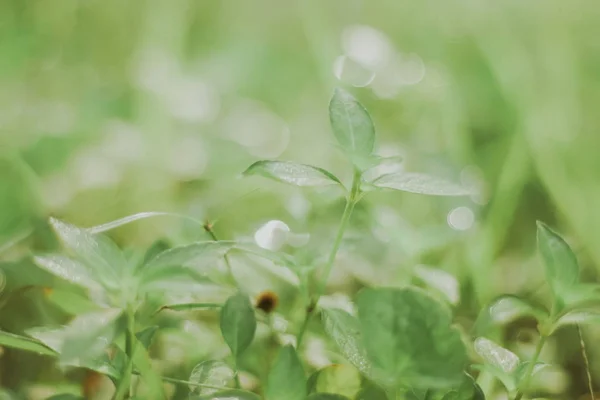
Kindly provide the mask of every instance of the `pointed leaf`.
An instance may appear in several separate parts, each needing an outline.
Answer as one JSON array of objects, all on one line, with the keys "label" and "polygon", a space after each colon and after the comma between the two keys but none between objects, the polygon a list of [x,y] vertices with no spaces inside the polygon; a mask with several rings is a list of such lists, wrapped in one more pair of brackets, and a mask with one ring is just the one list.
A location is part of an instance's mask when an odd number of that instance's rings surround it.
[{"label": "pointed leaf", "polygon": [[329,110],[330,122],[335,136],[338,142],[347,154],[352,158],[358,157],[363,158],[370,156],[373,151],[375,140],[375,129],[370,116],[366,109],[349,93],[339,88],[335,90],[329,105]]},{"label": "pointed leaf", "polygon": [[485,400],[485,396],[482,390],[478,384],[474,380],[471,376],[466,374],[462,384],[458,388],[451,391],[445,394],[442,400]]},{"label": "pointed leaf", "polygon": [[450,310],[443,304],[419,289],[408,287],[399,289],[392,288],[372,289],[365,289],[359,294],[358,301],[359,318],[365,346],[370,360],[377,373],[381,373],[385,384],[401,384],[417,389],[447,388],[461,382],[463,370],[467,362],[467,353],[459,332],[451,326],[452,321]]},{"label": "pointed leaf", "polygon": [[355,317],[343,310],[331,308],[322,308],[322,318],[325,331],[329,337],[333,340],[344,357],[362,373],[367,377],[371,378],[372,370],[370,362],[368,360],[366,348],[364,347],[362,336],[360,329],[360,322]]},{"label": "pointed leaf", "polygon": [[105,232],[139,220],[156,217],[166,216],[170,217],[174,217],[193,222],[201,226],[204,224],[202,222],[188,216],[175,213],[165,212],[143,212],[124,217],[107,223],[88,228],[86,228],[87,231],[93,234]]},{"label": "pointed leaf", "polygon": [[520,361],[517,355],[486,338],[480,337],[475,340],[474,347],[475,351],[489,364],[507,373],[513,373],[519,365]]},{"label": "pointed leaf", "polygon": [[134,350],[133,363],[139,372],[147,387],[148,393],[152,394],[152,398],[161,399],[165,399],[165,398],[162,380],[160,376],[153,368],[151,359],[147,351],[142,343],[136,337],[134,343]]},{"label": "pointed leaf", "polygon": [[504,295],[497,299],[489,306],[488,311],[492,322],[498,324],[506,324],[522,317],[532,317],[539,321],[542,321],[548,317],[548,313],[543,310],[514,295]]},{"label": "pointed leaf", "polygon": [[72,315],[77,315],[99,310],[100,306],[91,301],[86,297],[74,291],[60,288],[52,288],[45,290],[45,297],[64,311]]},{"label": "pointed leaf", "polygon": [[567,295],[573,287],[577,285],[579,281],[579,266],[575,255],[569,245],[565,242],[563,238],[543,223],[539,221],[537,223],[537,236],[538,248],[544,262],[546,270],[546,276],[554,295],[562,299],[564,295]]},{"label": "pointed leaf", "polygon": [[223,308],[223,304],[213,303],[183,303],[181,304],[175,304],[162,306],[157,312],[157,313],[163,310],[182,311],[207,310]]},{"label": "pointed leaf", "polygon": [[216,392],[212,394],[204,396],[196,396],[190,397],[190,400],[261,400],[260,396],[257,395],[251,392],[240,390],[234,389],[230,389],[232,390],[227,390]]},{"label": "pointed leaf", "polygon": [[442,196],[464,196],[473,195],[472,191],[463,187],[440,178],[421,173],[403,172],[397,172],[384,175],[369,183],[374,187],[384,189],[390,189],[419,194]]},{"label": "pointed leaf", "polygon": [[100,311],[84,314],[76,317],[64,330],[64,339],[61,349],[60,359],[61,363],[66,364],[72,363],[78,360],[89,360],[99,357],[112,342],[116,336],[121,332],[117,322],[122,313],[121,309],[107,309]]},{"label": "pointed leaf", "polygon": [[189,386],[190,394],[206,395],[213,394],[221,390],[213,387],[227,387],[233,384],[235,372],[231,367],[222,361],[216,360],[207,360],[196,365],[192,371],[189,378],[190,385]]},{"label": "pointed leaf", "polygon": [[249,296],[239,293],[228,299],[221,310],[220,323],[221,334],[235,357],[239,356],[243,351],[247,349],[253,340],[257,324],[254,309],[248,297]]},{"label": "pointed leaf", "polygon": [[50,356],[57,356],[56,352],[39,341],[34,339],[2,331],[0,331],[0,346],[2,346],[25,351]]},{"label": "pointed leaf", "polygon": [[339,179],[329,172],[321,168],[308,165],[285,161],[272,161],[265,160],[256,162],[246,169],[243,174],[246,176],[251,175],[258,175],[281,182],[291,184],[297,186],[327,186],[337,184],[342,185]]},{"label": "pointed leaf", "polygon": [[96,291],[100,289],[100,286],[93,276],[90,274],[90,270],[86,266],[79,262],[62,255],[47,255],[43,256],[35,256],[33,259],[36,265],[52,274],[72,283],[88,289]]},{"label": "pointed leaf", "polygon": [[302,364],[295,350],[290,344],[281,349],[269,374],[265,394],[266,400],[305,400],[307,395],[306,390],[306,379]]},{"label": "pointed leaf", "polygon": [[72,255],[85,265],[93,276],[109,287],[114,288],[119,286],[120,277],[127,267],[127,263],[118,247],[109,239],[105,236],[92,234],[85,230],[50,217],[50,223],[63,244]]},{"label": "pointed leaf", "polygon": [[159,327],[157,326],[150,326],[136,333],[136,336],[139,341],[144,347],[145,349],[149,349],[155,334],[158,331]]}]

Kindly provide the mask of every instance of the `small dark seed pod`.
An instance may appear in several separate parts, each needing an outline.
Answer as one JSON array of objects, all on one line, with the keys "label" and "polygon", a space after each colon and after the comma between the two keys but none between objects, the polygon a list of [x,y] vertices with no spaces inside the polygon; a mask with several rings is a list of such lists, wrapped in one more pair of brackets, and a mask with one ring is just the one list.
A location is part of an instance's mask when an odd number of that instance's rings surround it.
[{"label": "small dark seed pod", "polygon": [[277,294],[271,291],[265,291],[260,293],[256,301],[256,308],[261,310],[268,314],[274,311],[278,304],[279,299]]}]

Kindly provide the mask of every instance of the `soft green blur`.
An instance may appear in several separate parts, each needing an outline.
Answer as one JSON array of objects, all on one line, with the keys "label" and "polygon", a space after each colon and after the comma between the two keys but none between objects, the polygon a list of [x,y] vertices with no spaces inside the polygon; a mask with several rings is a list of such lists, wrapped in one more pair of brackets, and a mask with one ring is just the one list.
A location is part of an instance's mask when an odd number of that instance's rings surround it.
[{"label": "soft green blur", "polygon": [[[214,221],[218,236],[229,239],[252,236],[264,222],[280,218],[295,232],[312,234],[307,259],[324,257],[341,212],[340,192],[295,189],[256,178],[240,179],[239,174],[255,159],[278,158],[318,165],[350,180],[352,172],[334,142],[327,115],[327,103],[335,85],[349,88],[369,109],[378,130],[377,146],[381,155],[404,155],[407,169],[427,172],[482,188],[483,195],[473,199],[447,199],[406,194],[372,195],[358,208],[332,287],[352,295],[358,284],[405,283],[413,266],[423,263],[443,268],[460,278],[462,300],[457,315],[471,322],[481,306],[500,293],[526,293],[544,299],[542,268],[535,255],[535,220],[540,218],[563,233],[578,253],[586,281],[596,279],[600,262],[600,33],[600,7],[595,1],[498,1],[236,0],[0,0],[0,261],[5,262],[6,292],[50,278],[23,273],[28,255],[54,246],[45,221],[50,214],[84,227],[144,211],[172,211]],[[143,221],[118,229],[112,235],[121,245],[142,249],[161,237],[180,244],[205,237],[194,227],[166,218]],[[29,293],[12,297],[1,312],[0,328],[16,332],[63,318],[45,306],[43,296]],[[50,362],[29,368],[38,359],[9,352],[0,361],[0,385],[20,389],[32,383],[64,382]],[[556,344],[564,350],[551,357],[578,365],[563,364],[571,376],[570,397],[586,393],[576,335],[567,331]],[[592,375],[600,380],[600,330],[587,329]],[[451,212],[459,207],[458,221],[467,230],[452,229]],[[522,340],[509,331],[506,338]]]}]

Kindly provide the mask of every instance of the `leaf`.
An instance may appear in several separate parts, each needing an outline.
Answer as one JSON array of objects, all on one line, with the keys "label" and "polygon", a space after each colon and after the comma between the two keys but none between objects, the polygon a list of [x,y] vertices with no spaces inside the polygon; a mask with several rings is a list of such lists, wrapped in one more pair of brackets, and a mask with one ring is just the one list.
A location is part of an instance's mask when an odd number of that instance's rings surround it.
[{"label": "leaf", "polygon": [[58,220],[54,218],[50,218],[50,223],[56,233],[63,244],[79,261],[85,265],[92,275],[107,287],[112,288],[118,288],[120,283],[120,278],[127,267],[127,263],[120,250],[111,240],[104,236],[100,235],[94,235],[87,231]]},{"label": "leaf", "polygon": [[331,173],[321,168],[308,165],[285,161],[273,161],[263,160],[254,163],[244,171],[243,175],[247,176],[252,175],[257,175],[272,179],[281,182],[303,187],[312,186],[326,186],[338,184],[343,186],[340,180]]},{"label": "leaf", "polygon": [[79,286],[95,291],[99,290],[101,287],[96,280],[90,273],[89,269],[81,263],[61,255],[48,255],[44,256],[35,256],[33,259],[36,265],[54,275]]},{"label": "leaf", "polygon": [[305,400],[307,395],[306,382],[304,371],[300,360],[295,350],[290,344],[281,349],[269,374],[265,394],[266,400]]},{"label": "leaf", "polygon": [[26,337],[2,331],[0,331],[0,346],[2,346],[34,353],[50,356],[57,356],[57,352],[37,340]]},{"label": "leaf", "polygon": [[308,396],[307,400],[351,400],[347,397],[342,395],[329,393],[315,393]]},{"label": "leaf", "polygon": [[166,216],[170,217],[174,217],[193,222],[201,226],[203,226],[202,222],[188,216],[175,213],[165,212],[143,212],[131,215],[106,223],[85,229],[90,233],[95,234],[105,232],[139,220],[155,217]]},{"label": "leaf", "polygon": [[408,287],[399,289],[392,288],[372,289],[363,289],[359,295],[358,300],[359,318],[365,346],[371,363],[386,384],[395,385],[401,384],[417,389],[445,388],[461,383],[462,373],[467,362],[467,354],[459,332],[451,326],[451,313],[447,307],[419,289]]},{"label": "leaf", "polygon": [[230,297],[226,302],[221,310],[220,323],[220,327],[223,338],[231,350],[233,355],[237,357],[245,350],[247,349],[253,340],[257,324],[254,309],[248,297],[241,293],[239,293]]},{"label": "leaf", "polygon": [[71,315],[77,315],[99,310],[100,306],[94,303],[84,296],[80,294],[70,290],[55,288],[51,288],[45,291],[45,297],[64,311]]},{"label": "leaf", "polygon": [[149,349],[155,334],[158,331],[159,327],[157,326],[150,326],[136,333],[136,336],[139,341],[144,347],[146,350]]},{"label": "leaf", "polygon": [[451,304],[456,305],[460,299],[460,289],[458,280],[451,274],[443,270],[422,265],[417,265],[414,269],[414,275],[420,280],[430,287],[443,294],[447,301]]},{"label": "leaf", "polygon": [[335,364],[322,368],[319,372],[316,379],[316,392],[333,394],[345,396],[353,399],[361,389],[361,376],[358,370],[354,367],[350,365],[340,364]]},{"label": "leaf", "polygon": [[352,158],[367,158],[373,151],[375,140],[375,129],[370,116],[366,109],[349,93],[342,89],[336,88],[329,104],[329,114],[331,126],[335,136],[338,142],[347,154]]},{"label": "leaf", "polygon": [[84,398],[70,393],[64,393],[62,394],[57,394],[47,398],[46,400],[84,400]]},{"label": "leaf", "polygon": [[364,388],[359,392],[355,399],[356,400],[388,400],[386,392],[381,388],[372,383],[367,381]]},{"label": "leaf", "polygon": [[122,310],[118,309],[107,309],[101,311],[93,312],[77,316],[64,330],[60,358],[61,363],[66,364],[77,362],[77,360],[89,360],[99,357],[113,341],[120,331],[117,321],[122,314]]},{"label": "leaf", "polygon": [[134,343],[134,355],[133,357],[134,365],[141,375],[143,380],[146,384],[147,390],[152,396],[147,396],[143,398],[165,399],[164,391],[161,377],[153,368],[151,358],[141,342],[136,337]]},{"label": "leaf", "polygon": [[357,318],[346,312],[340,309],[334,309],[322,308],[322,318],[325,331],[329,337],[333,340],[345,358],[361,372],[366,376],[372,378],[372,368],[367,356],[367,351],[363,344],[362,335],[360,329],[360,323]]},{"label": "leaf", "polygon": [[562,327],[566,326],[575,325],[596,324],[600,323],[600,311],[596,310],[574,310],[563,315],[555,321],[552,327],[551,332],[553,332]]},{"label": "leaf", "polygon": [[[222,361],[214,360],[207,360],[196,365],[192,371],[189,378],[190,385],[189,386],[190,394],[206,395],[213,394],[221,390],[209,387],[207,386],[220,387],[226,387],[232,385],[235,375],[235,371],[228,365]],[[206,385],[207,387],[201,386]]]},{"label": "leaf", "polygon": [[218,309],[224,306],[222,304],[212,303],[184,303],[180,304],[175,304],[162,306],[159,310],[155,311],[157,313],[163,310],[182,311],[190,311],[201,310]]},{"label": "leaf", "polygon": [[486,363],[506,373],[510,374],[514,373],[520,362],[518,356],[488,339],[481,337],[475,340],[474,344],[474,348],[478,355],[479,355],[484,359]]},{"label": "leaf", "polygon": [[578,284],[579,280],[579,266],[575,255],[569,245],[565,242],[563,238],[542,222],[537,221],[537,239],[538,249],[543,259],[546,271],[546,276],[554,296],[561,299],[570,292],[572,288]]},{"label": "leaf", "polygon": [[491,302],[491,304],[483,309],[477,319],[474,330],[475,336],[483,336],[494,326],[507,324],[519,318],[528,317],[534,318],[539,322],[547,321],[548,315],[547,311],[526,301],[514,295],[502,295]]},{"label": "leaf", "polygon": [[[531,363],[530,361],[522,362],[516,370],[514,374],[517,383],[516,386],[519,387],[521,386],[525,379]],[[543,370],[552,366],[551,364],[539,362],[537,362],[531,372],[530,378],[535,376]]]},{"label": "leaf", "polygon": [[398,172],[383,175],[370,183],[373,187],[384,189],[390,189],[419,194],[442,196],[464,196],[473,195],[472,191],[463,187],[440,178],[421,173],[403,172]]},{"label": "leaf", "polygon": [[470,375],[464,374],[463,382],[458,388],[451,391],[447,393],[443,396],[442,400],[485,400],[485,395],[480,387]]},{"label": "leaf", "polygon": [[202,396],[196,396],[190,397],[190,400],[261,400],[261,397],[251,392],[240,390],[234,389],[230,389],[232,390],[227,390],[216,392],[210,395]]}]

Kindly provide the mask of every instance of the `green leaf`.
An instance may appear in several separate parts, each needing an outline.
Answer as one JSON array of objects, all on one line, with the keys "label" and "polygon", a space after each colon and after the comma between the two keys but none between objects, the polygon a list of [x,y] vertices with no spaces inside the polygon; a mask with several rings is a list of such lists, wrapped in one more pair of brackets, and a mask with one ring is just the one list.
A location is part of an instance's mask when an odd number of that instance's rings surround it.
[{"label": "green leaf", "polygon": [[94,291],[98,291],[101,287],[96,280],[87,267],[81,263],[65,256],[59,255],[46,255],[44,256],[35,256],[33,259],[36,265],[54,275],[74,284],[88,289]]},{"label": "green leaf", "polygon": [[87,231],[50,217],[50,223],[59,238],[68,251],[87,267],[93,277],[99,280],[106,287],[114,289],[120,287],[120,278],[128,265],[119,248],[109,239],[102,235],[94,235]]},{"label": "green leaf", "polygon": [[120,332],[120,328],[117,322],[122,314],[122,310],[118,309],[106,309],[77,316],[64,330],[63,335],[63,341],[60,353],[60,361],[64,364],[69,364],[83,360],[89,360],[99,357],[113,341]]},{"label": "green leaf", "polygon": [[209,395],[203,396],[196,396],[190,397],[190,400],[261,400],[261,397],[251,392],[240,390],[232,389],[230,390],[219,391]]},{"label": "green leaf", "polygon": [[49,290],[45,291],[47,299],[59,307],[64,311],[71,315],[77,315],[99,310],[100,306],[94,303],[84,296],[79,293],[69,290],[57,288],[50,288]]},{"label": "green leaf", "polygon": [[565,242],[563,238],[542,222],[537,221],[537,239],[538,249],[543,259],[546,270],[546,276],[554,296],[563,300],[566,295],[579,283],[579,266],[575,255],[569,245]]},{"label": "green leaf", "polygon": [[492,341],[486,338],[480,337],[475,340],[474,345],[474,350],[484,361],[487,368],[494,376],[500,380],[507,389],[511,392],[515,390],[517,386],[516,374],[521,363],[519,357],[510,351],[504,348]]},{"label": "green leaf", "polygon": [[482,390],[472,377],[466,374],[465,375],[463,382],[458,388],[451,391],[445,394],[442,400],[485,400],[485,396]]},{"label": "green leaf", "polygon": [[375,141],[375,129],[370,116],[366,109],[349,93],[342,89],[337,88],[334,92],[333,96],[329,104],[329,112],[330,122],[335,136],[338,142],[347,154],[353,159],[363,159],[367,158],[372,154]]},{"label": "green leaf", "polygon": [[442,196],[468,196],[474,193],[470,190],[440,178],[421,173],[403,172],[397,172],[383,175],[371,182],[370,185],[381,189],[390,189],[419,194]]},{"label": "green leaf", "polygon": [[139,341],[144,347],[145,349],[149,349],[150,346],[155,335],[159,328],[158,326],[150,326],[136,333],[136,336]]},{"label": "green leaf", "polygon": [[596,310],[574,310],[566,313],[556,320],[552,326],[551,332],[552,333],[562,327],[567,326],[577,325],[596,324],[600,324],[600,311]]},{"label": "green leaf", "polygon": [[325,331],[337,346],[344,357],[362,373],[366,376],[372,378],[372,368],[368,358],[366,349],[363,344],[362,336],[358,319],[345,311],[338,309],[334,309],[322,308],[322,318]]},{"label": "green leaf", "polygon": [[88,228],[85,229],[90,233],[95,234],[105,232],[122,226],[133,222],[149,218],[166,216],[173,217],[193,222],[200,226],[204,226],[202,222],[188,216],[175,213],[165,212],[143,212],[124,217],[104,224]]},{"label": "green leaf", "polygon": [[216,360],[207,360],[196,365],[192,371],[189,378],[189,386],[190,394],[205,395],[213,394],[220,391],[222,389],[215,389],[215,387],[227,387],[233,384],[235,376],[235,371],[228,365],[222,361]]},{"label": "green leaf", "polygon": [[475,332],[477,336],[486,334],[492,327],[499,325],[504,325],[523,317],[530,317],[534,318],[539,322],[543,322],[547,320],[549,316],[547,311],[526,301],[514,295],[502,295],[491,302],[489,306],[485,307],[481,312],[476,322]]},{"label": "green leaf", "polygon": [[319,371],[316,380],[315,390],[319,393],[327,393],[345,396],[353,399],[361,389],[361,376],[359,371],[353,366],[344,364],[335,364],[323,368]]},{"label": "green leaf", "polygon": [[164,392],[162,380],[160,376],[153,368],[151,359],[147,351],[136,336],[134,343],[134,352],[133,359],[135,368],[136,367],[147,387],[147,392],[151,394],[151,396],[146,396],[142,398],[162,399],[166,399]]},{"label": "green leaf", "polygon": [[50,348],[45,345],[39,341],[31,338],[10,333],[2,331],[0,331],[0,346],[3,346],[11,348],[39,354],[43,355],[52,356],[57,356],[57,352]]},{"label": "green leaf", "polygon": [[300,360],[297,355],[295,350],[290,344],[281,349],[269,374],[265,394],[266,400],[305,400],[307,395],[305,374]]},{"label": "green leaf", "polygon": [[61,394],[57,394],[50,397],[45,400],[84,400],[84,398],[70,393],[65,393]]},{"label": "green leaf", "polygon": [[213,303],[184,303],[180,304],[175,304],[162,306],[158,311],[157,309],[156,313],[164,310],[179,311],[190,311],[203,310],[218,309],[224,306],[223,304]]},{"label": "green leaf", "polygon": [[366,381],[365,385],[357,395],[355,400],[388,400],[387,394],[386,394],[385,390],[377,386],[373,383]]},{"label": "green leaf", "polygon": [[347,397],[342,395],[329,393],[315,393],[308,396],[307,400],[351,400]]},{"label": "green leaf", "polygon": [[452,321],[450,310],[425,292],[419,289],[408,287],[399,289],[392,288],[372,289],[365,289],[358,295],[358,310],[364,342],[369,358],[373,366],[381,376],[384,384],[396,385],[401,384],[417,389],[447,388],[461,382],[463,370],[467,362],[467,353],[459,332],[451,326]]},{"label": "green leaf", "polygon": [[326,186],[338,184],[343,186],[339,179],[329,172],[321,168],[308,165],[285,161],[273,161],[263,160],[254,163],[244,171],[243,175],[247,176],[252,175],[257,175],[272,179],[281,182],[303,187],[310,186]]},{"label": "green leaf", "polygon": [[247,295],[239,293],[230,297],[223,306],[220,317],[220,327],[223,338],[231,350],[233,355],[237,357],[245,350],[247,349],[253,340],[257,324],[254,309]]}]

